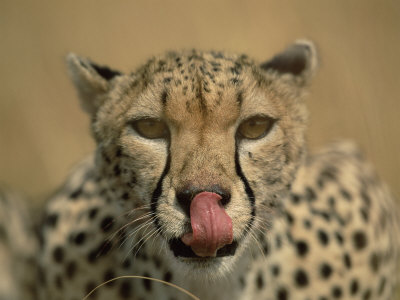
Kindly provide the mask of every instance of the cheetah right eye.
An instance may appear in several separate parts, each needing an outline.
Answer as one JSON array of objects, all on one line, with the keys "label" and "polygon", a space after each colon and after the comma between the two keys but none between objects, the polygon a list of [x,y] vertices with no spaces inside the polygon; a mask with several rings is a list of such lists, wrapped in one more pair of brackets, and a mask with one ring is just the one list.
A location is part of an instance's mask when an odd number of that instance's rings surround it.
[{"label": "cheetah right eye", "polygon": [[257,115],[247,119],[240,124],[237,131],[237,135],[239,138],[246,139],[254,140],[259,139],[265,136],[270,130],[275,122],[275,120],[269,117],[261,115]]},{"label": "cheetah right eye", "polygon": [[146,119],[142,119],[136,120],[130,123],[130,124],[135,131],[141,136],[148,139],[164,139],[168,138],[169,134],[168,126],[162,121],[157,119],[151,118],[144,118]]}]

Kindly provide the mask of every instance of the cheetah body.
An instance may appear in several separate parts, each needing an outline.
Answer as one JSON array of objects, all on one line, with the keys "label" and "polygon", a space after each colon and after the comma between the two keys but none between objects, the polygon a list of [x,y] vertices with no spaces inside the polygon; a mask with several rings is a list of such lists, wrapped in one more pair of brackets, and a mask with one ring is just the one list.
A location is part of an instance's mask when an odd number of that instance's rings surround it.
[{"label": "cheetah body", "polygon": [[[96,153],[81,163],[71,175],[65,184],[48,202],[40,230],[41,240],[38,261],[40,299],[62,299],[77,300],[92,292],[89,299],[188,299],[187,295],[170,286],[143,279],[117,278],[121,276],[137,275],[164,280],[187,290],[201,299],[311,299],[391,299],[395,289],[399,240],[397,212],[391,195],[351,143],[336,143],[315,154],[307,154],[304,134],[307,115],[303,100],[303,94],[316,68],[315,50],[311,42],[299,41],[271,60],[259,66],[245,56],[229,55],[217,52],[188,51],[179,53],[172,52],[152,60],[128,76],[70,54],[68,59],[71,73],[84,108],[92,117],[92,131],[97,143]],[[211,246],[193,237],[192,242],[185,242],[183,237],[195,229],[196,217],[203,226],[218,226],[213,232],[218,238],[205,234],[200,236],[212,244],[217,239],[223,246]],[[219,208],[212,204],[205,212],[220,214],[209,222],[193,204],[199,194],[220,199]],[[231,231],[216,224],[221,217],[232,223]],[[229,242],[221,242],[228,233],[233,235]],[[260,134],[256,133],[259,125],[265,130]],[[200,243],[200,250],[194,246],[194,240]],[[103,282],[108,283],[95,290]]]}]

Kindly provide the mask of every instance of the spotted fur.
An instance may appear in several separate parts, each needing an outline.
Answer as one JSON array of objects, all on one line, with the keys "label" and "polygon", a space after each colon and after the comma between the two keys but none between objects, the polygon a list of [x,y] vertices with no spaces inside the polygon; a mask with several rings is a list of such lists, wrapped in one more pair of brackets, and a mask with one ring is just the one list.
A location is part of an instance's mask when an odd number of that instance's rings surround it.
[{"label": "spotted fur", "polygon": [[[92,132],[97,144],[96,154],[81,163],[58,192],[47,204],[40,232],[41,242],[38,260],[39,299],[81,299],[98,285],[117,276],[138,275],[161,279],[187,289],[202,299],[317,299],[391,299],[395,287],[399,245],[398,215],[390,193],[351,143],[336,143],[315,154],[307,154],[305,139],[307,113],[303,98],[317,65],[315,48],[309,41],[299,41],[267,62],[258,64],[244,55],[195,51],[172,52],[152,59],[131,74],[123,74],[72,54],[68,58],[69,68],[83,107],[92,118]],[[233,243],[218,250],[217,257],[199,258],[179,240],[190,228],[188,208],[192,196],[202,190],[222,194],[227,200],[223,205],[233,224]],[[188,299],[170,287],[146,280],[121,279],[109,283],[93,293],[90,299]],[[240,138],[237,131],[240,124],[254,115],[268,116],[274,121],[271,129],[262,137],[252,140]],[[146,139],[131,124],[141,118],[159,119],[167,124],[168,136],[161,139]]]}]

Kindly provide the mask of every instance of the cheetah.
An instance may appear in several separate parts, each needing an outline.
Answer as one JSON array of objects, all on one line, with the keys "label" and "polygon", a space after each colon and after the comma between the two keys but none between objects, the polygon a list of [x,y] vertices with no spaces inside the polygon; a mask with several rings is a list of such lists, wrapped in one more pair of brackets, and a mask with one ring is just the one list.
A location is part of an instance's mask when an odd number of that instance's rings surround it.
[{"label": "cheetah", "polygon": [[83,160],[72,172],[66,182],[47,203],[38,230],[38,245],[34,257],[37,267],[36,298],[41,299],[82,300],[86,295],[90,299],[190,299],[187,295],[169,286],[146,279],[132,279],[125,276],[134,275],[158,279],[177,285],[203,300],[214,299],[318,300],[337,299],[382,300],[393,299],[397,279],[400,242],[399,215],[391,194],[352,142],[336,142],[313,154],[307,152],[305,135],[308,115],[304,99],[318,65],[317,50],[311,41],[299,40],[265,63],[257,63],[245,55],[228,54],[223,52],[190,50],[171,52],[152,58],[132,73],[125,74],[73,54],[68,55],[67,61],[72,80],[76,87],[83,108],[91,118],[91,130],[97,146],[94,155]]}]

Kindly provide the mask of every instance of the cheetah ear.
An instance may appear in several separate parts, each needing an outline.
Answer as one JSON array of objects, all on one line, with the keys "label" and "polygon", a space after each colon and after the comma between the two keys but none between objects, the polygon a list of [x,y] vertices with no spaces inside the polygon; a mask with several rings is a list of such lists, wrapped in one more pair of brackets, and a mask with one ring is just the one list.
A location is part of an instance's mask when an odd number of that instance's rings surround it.
[{"label": "cheetah ear", "polygon": [[77,56],[76,54],[70,53],[67,57],[67,64],[71,78],[77,90],[83,109],[90,114],[94,114],[104,101],[111,86],[111,81],[117,76],[123,75],[118,71],[113,70],[105,66],[98,65],[92,62],[88,59]]},{"label": "cheetah ear", "polygon": [[262,69],[268,72],[273,72],[281,75],[286,74],[292,75],[296,83],[301,86],[307,84],[313,76],[317,68],[318,63],[316,47],[313,42],[306,40],[298,40],[293,44],[291,45],[282,52],[273,57],[272,59],[260,65]]}]

